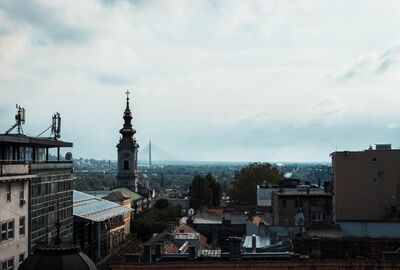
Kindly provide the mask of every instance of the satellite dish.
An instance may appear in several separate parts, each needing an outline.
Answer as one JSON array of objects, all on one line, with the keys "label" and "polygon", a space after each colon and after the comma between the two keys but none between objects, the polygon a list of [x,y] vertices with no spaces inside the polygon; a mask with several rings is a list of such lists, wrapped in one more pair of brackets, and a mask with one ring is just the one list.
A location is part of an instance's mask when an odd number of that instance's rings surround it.
[{"label": "satellite dish", "polygon": [[65,156],[66,161],[67,160],[71,160],[72,158],[72,153],[71,152],[67,152]]},{"label": "satellite dish", "polygon": [[188,211],[188,215],[191,216],[193,216],[194,213],[194,209],[192,208],[191,207]]}]

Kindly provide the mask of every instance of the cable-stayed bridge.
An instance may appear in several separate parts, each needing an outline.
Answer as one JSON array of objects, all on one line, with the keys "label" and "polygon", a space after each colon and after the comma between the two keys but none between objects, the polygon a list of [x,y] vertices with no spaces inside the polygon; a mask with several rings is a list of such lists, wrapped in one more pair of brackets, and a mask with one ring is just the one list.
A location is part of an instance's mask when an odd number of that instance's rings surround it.
[{"label": "cable-stayed bridge", "polygon": [[152,165],[152,163],[160,161],[174,161],[179,160],[177,157],[161,148],[150,141],[147,145],[140,150],[138,154],[139,158],[139,162],[143,164],[147,164]]}]

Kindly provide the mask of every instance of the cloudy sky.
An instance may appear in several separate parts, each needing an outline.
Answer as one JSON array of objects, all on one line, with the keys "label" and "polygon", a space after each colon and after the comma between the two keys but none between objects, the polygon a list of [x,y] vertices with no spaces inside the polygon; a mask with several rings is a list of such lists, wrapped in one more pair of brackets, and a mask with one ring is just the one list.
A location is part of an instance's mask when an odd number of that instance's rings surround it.
[{"label": "cloudy sky", "polygon": [[144,147],[151,137],[154,143],[181,160],[243,161],[329,161],[329,154],[336,150],[360,150],[376,143],[391,143],[396,147],[400,147],[400,1],[233,1],[130,1],[106,0],[102,1],[2,0],[0,6],[0,133],[13,124],[16,102],[27,109],[27,122],[24,127],[26,133],[35,136],[50,125],[51,115],[59,111],[63,118],[62,139],[74,142],[73,152],[75,157],[115,159],[125,100],[124,92],[129,89],[133,92],[132,103],[138,142]]}]

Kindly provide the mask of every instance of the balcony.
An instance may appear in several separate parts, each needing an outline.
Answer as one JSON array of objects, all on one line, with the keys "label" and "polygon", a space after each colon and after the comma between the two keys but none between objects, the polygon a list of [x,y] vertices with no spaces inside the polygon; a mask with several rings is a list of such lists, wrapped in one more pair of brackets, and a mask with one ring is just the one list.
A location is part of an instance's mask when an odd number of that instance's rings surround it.
[{"label": "balcony", "polygon": [[61,169],[71,169],[72,171],[73,166],[72,161],[22,161],[0,160],[0,176],[14,176],[27,175],[31,173],[31,170],[40,170]]},{"label": "balcony", "polygon": [[22,175],[29,174],[29,164],[24,163],[26,162],[22,162],[18,163],[16,162],[8,163],[10,162],[4,163],[1,160],[0,162],[0,175],[5,175],[3,176],[10,175]]}]

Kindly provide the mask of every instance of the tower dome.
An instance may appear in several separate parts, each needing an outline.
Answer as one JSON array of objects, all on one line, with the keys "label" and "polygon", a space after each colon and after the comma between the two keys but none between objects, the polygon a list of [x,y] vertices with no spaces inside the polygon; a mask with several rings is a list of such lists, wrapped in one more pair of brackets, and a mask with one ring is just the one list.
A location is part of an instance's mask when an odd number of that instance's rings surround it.
[{"label": "tower dome", "polygon": [[41,270],[46,269],[53,270],[51,269],[60,270],[95,270],[97,269],[94,263],[87,255],[80,251],[73,245],[62,244],[60,245],[55,245],[43,247],[39,247],[35,248],[34,254],[30,255],[26,260],[25,259],[18,269],[21,270]]}]

